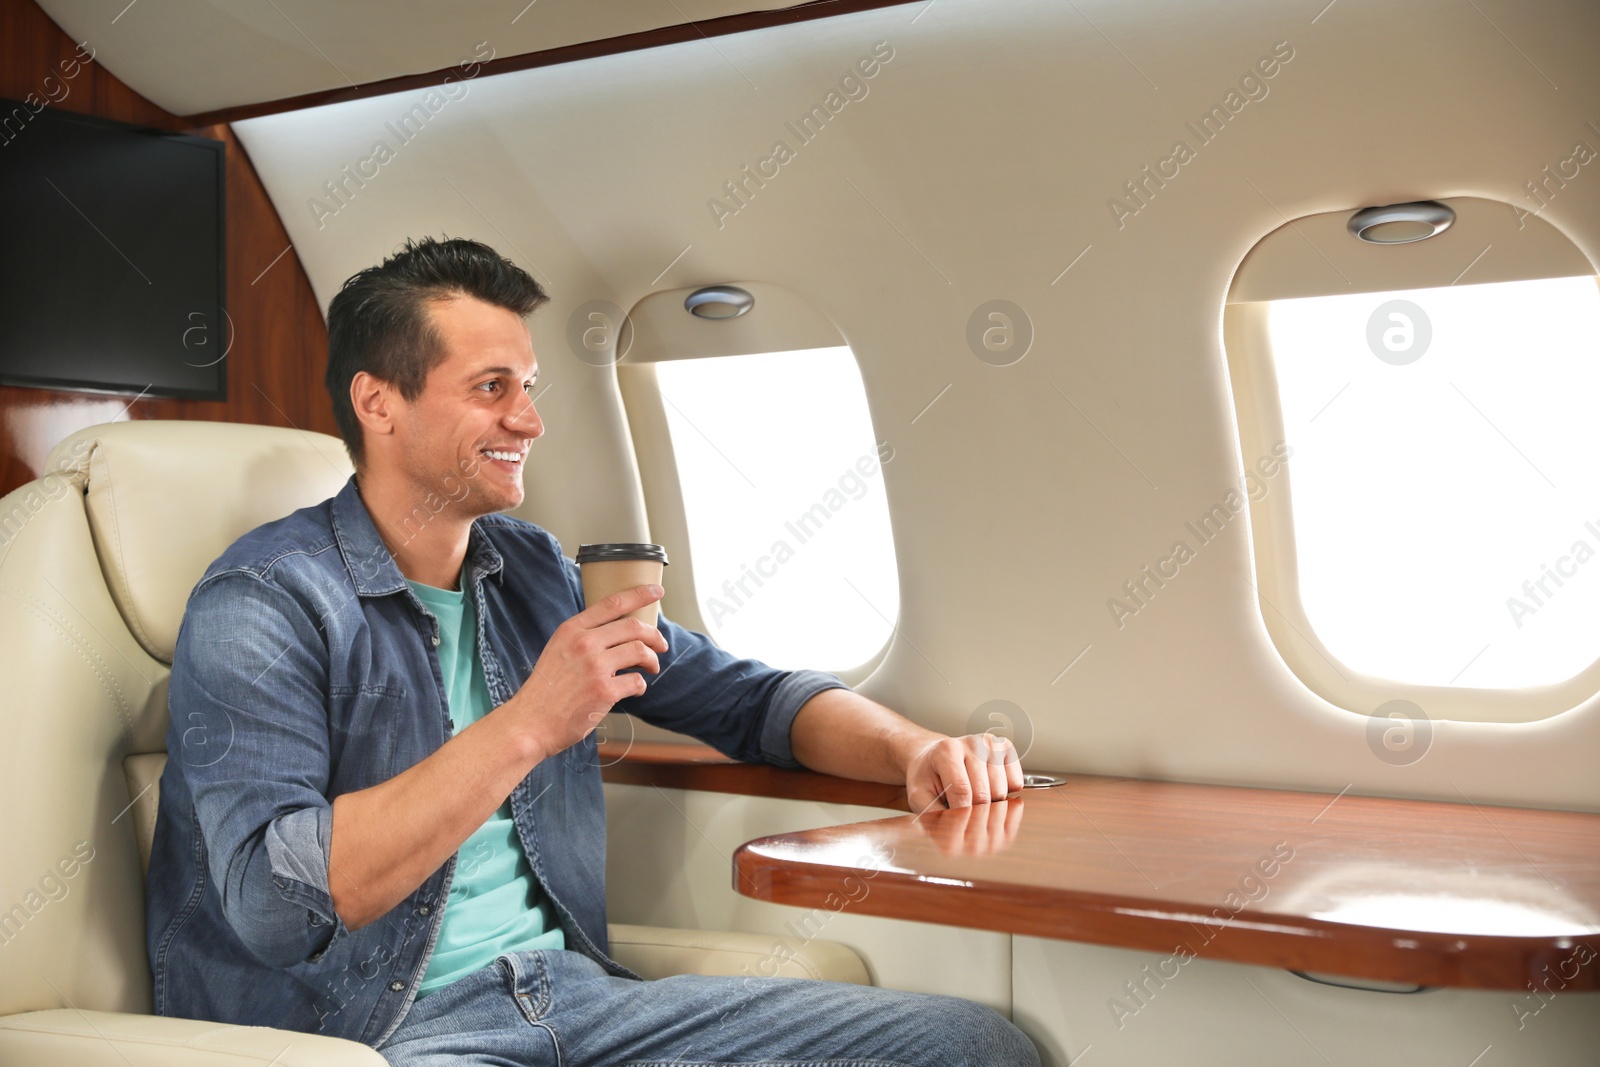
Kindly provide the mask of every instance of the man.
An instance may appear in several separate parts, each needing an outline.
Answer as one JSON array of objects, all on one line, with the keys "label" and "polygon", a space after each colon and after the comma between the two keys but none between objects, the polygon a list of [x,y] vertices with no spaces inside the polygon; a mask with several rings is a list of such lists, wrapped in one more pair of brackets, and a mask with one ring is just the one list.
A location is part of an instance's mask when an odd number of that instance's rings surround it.
[{"label": "man", "polygon": [[576,566],[541,527],[500,514],[523,501],[523,459],[544,428],[530,398],[538,370],[525,317],[548,298],[533,278],[480,243],[424,240],[350,279],[330,305],[328,389],[356,473],[336,497],[249,532],[212,564],[189,598],[172,665],[168,750],[150,876],[148,940],[158,1013],[329,1034],[369,1043],[393,1063],[820,1062],[1038,1064],[1032,1045],[996,1013],[963,1000],[805,980],[750,981],[685,976],[647,983],[609,958],[604,903],[604,809],[593,728],[613,706],[698,737],[734,757],[906,785],[913,806],[986,804],[1022,786],[1019,764],[1001,738],[948,738],[919,727],[818,671],[783,672],[730,654],[663,617],[654,628],[625,615],[661,597],[659,586],[636,587],[584,610]]}]

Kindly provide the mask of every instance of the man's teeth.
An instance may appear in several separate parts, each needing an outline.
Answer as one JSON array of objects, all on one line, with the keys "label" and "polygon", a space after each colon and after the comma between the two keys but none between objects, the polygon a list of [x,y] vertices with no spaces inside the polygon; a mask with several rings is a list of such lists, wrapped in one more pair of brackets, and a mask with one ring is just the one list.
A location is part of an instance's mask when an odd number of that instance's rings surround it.
[{"label": "man's teeth", "polygon": [[494,459],[510,462],[517,462],[523,459],[524,454],[521,452],[506,452],[490,450],[485,450],[485,454]]}]

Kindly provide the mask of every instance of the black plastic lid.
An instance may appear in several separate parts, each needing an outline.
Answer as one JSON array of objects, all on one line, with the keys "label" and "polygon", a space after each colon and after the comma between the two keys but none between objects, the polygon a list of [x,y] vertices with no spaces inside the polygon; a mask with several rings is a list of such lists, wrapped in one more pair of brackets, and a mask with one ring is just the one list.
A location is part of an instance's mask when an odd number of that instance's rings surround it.
[{"label": "black plastic lid", "polygon": [[637,560],[659,561],[664,565],[668,564],[666,552],[661,545],[639,543],[608,543],[604,544],[580,544],[576,562],[580,564],[591,562]]}]

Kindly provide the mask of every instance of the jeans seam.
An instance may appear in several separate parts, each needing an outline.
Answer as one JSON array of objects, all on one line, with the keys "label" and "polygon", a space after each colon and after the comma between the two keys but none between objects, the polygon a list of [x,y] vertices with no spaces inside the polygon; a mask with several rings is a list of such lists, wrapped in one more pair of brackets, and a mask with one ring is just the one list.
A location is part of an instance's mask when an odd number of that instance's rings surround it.
[{"label": "jeans seam", "polygon": [[543,1020],[543,1016],[549,1009],[551,1002],[551,986],[547,969],[543,961],[536,956],[528,958],[535,972],[531,976],[536,982],[537,1004],[533,994],[521,992],[517,965],[511,961],[509,954],[503,954],[502,968],[507,976],[513,998],[518,1004],[524,1016],[529,1023],[542,1026],[551,1032],[554,1038],[554,1032]]},{"label": "jeans seam", "polygon": [[154,1011],[164,1015],[168,992],[165,973],[169,951],[183,927],[198,909],[204,896],[209,874],[204,851],[204,840],[199,828],[198,813],[191,808],[192,839],[193,843],[192,853],[195,866],[196,880],[188,901],[181,907],[171,923],[160,937],[154,966],[153,997]]}]

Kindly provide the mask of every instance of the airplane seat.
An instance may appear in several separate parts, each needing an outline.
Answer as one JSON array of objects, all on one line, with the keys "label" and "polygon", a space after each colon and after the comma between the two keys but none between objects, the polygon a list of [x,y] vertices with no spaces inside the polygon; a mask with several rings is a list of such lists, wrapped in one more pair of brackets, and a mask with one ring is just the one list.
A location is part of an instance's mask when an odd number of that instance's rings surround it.
[{"label": "airplane seat", "polygon": [[[145,940],[144,888],[166,751],[168,674],[180,621],[190,591],[213,559],[248,529],[336,494],[352,472],[341,441],[329,435],[245,424],[153,420],[104,424],[77,431],[51,450],[43,476],[0,499],[0,673],[9,683],[0,792],[8,813],[0,850],[0,1063],[21,1067],[67,1061],[92,1067],[203,1064],[227,1055],[242,1064],[375,1065],[386,1061],[361,1043],[289,1031],[154,1016]],[[678,973],[739,974],[776,955],[770,936],[618,925],[611,926],[616,959],[649,979]],[[813,942],[786,945],[777,974],[868,983],[865,964],[843,944]]]}]

